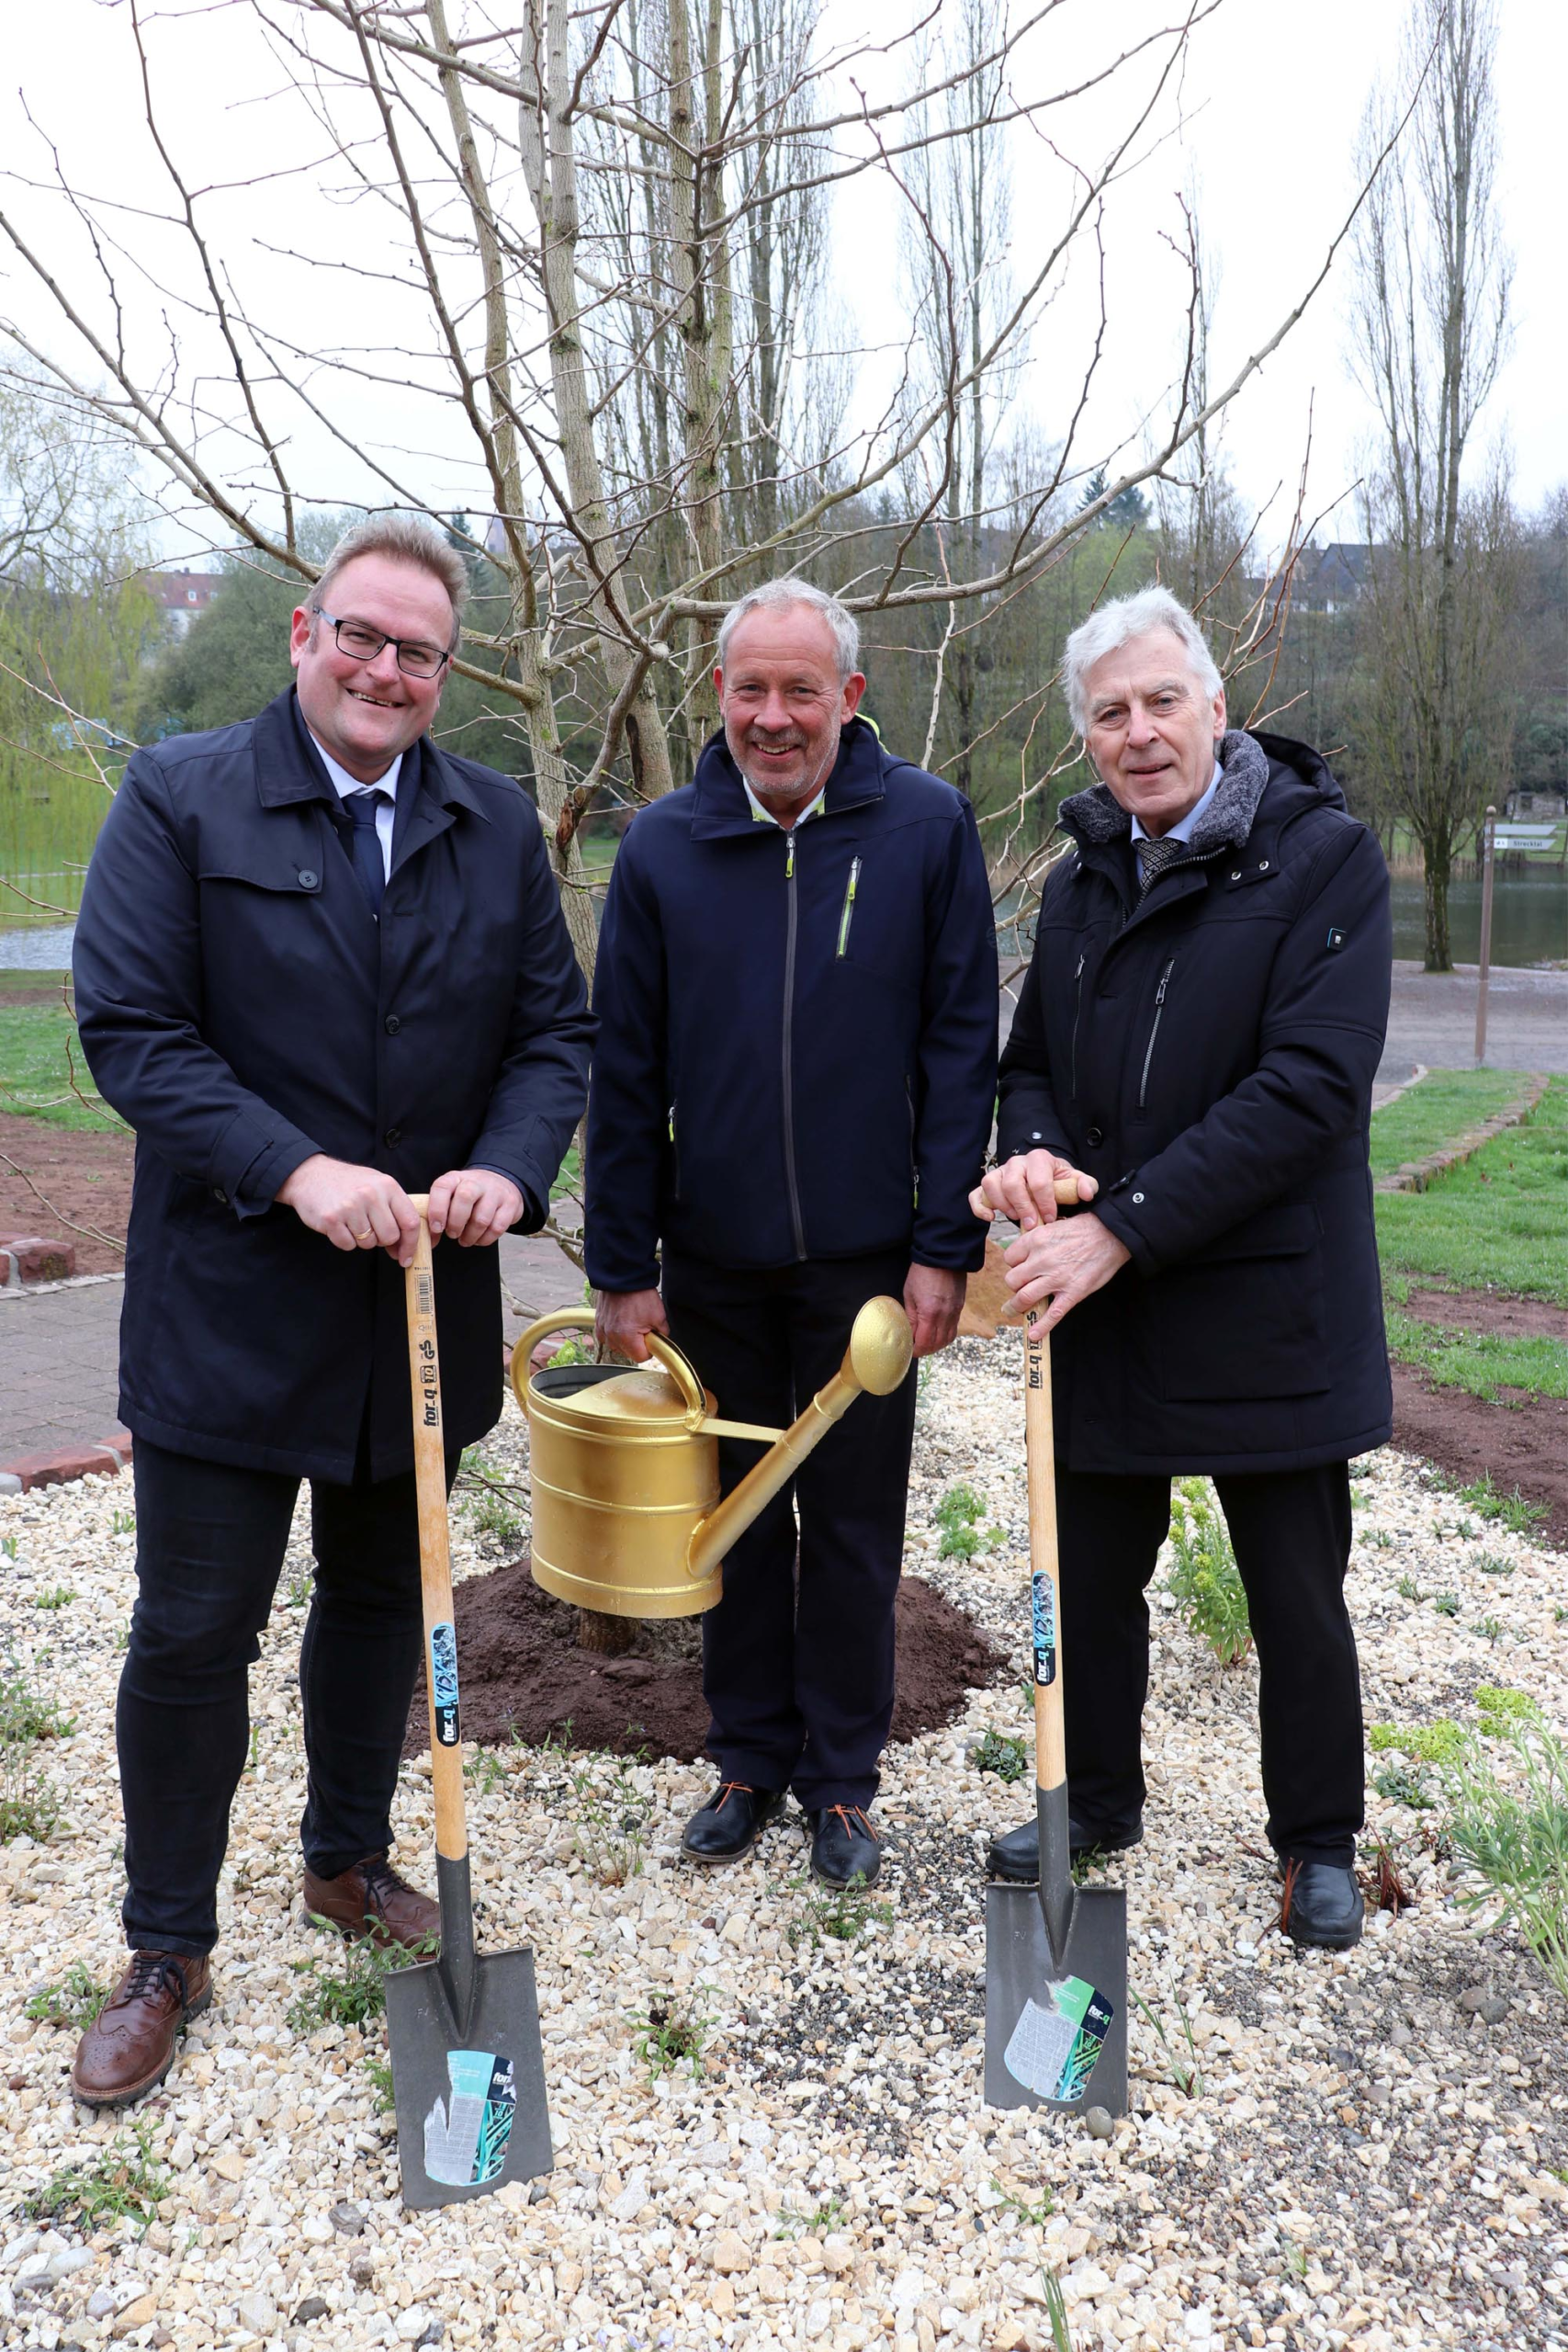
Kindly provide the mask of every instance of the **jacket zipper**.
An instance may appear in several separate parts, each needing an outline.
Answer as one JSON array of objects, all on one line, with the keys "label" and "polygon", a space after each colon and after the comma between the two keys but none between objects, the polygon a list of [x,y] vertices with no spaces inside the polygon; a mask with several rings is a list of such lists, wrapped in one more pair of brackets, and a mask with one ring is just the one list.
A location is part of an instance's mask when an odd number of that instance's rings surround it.
[{"label": "jacket zipper", "polygon": [[1155,1002],[1155,1014],[1142,1070],[1137,1109],[1142,1112],[1145,1105],[1147,1086],[1156,1043],[1162,1019],[1168,981],[1174,967],[1175,958],[1171,957],[1166,964],[1158,983]]},{"label": "jacket zipper", "polygon": [[1073,1100],[1077,1096],[1077,1050],[1081,1007],[1082,979],[1087,959],[1087,950],[1080,954],[1075,976],[1076,989],[1074,1020],[1071,1035],[1070,1060],[1070,1092]]},{"label": "jacket zipper", "polygon": [[673,1162],[673,1196],[678,1201],[681,1196],[680,1164],[676,1121],[676,1103],[672,1101],[669,1107],[668,1130]]},{"label": "jacket zipper", "polygon": [[782,1032],[783,1115],[786,1186],[796,1259],[804,1262],[807,1257],[795,1162],[793,1110],[793,1001],[796,949],[798,900],[795,879],[795,836],[793,827],[787,836],[785,874],[787,911]]},{"label": "jacket zipper", "polygon": [[910,1078],[906,1074],[904,1081],[909,1125],[909,1155],[913,1201],[917,1211],[919,1207],[919,1180],[916,1151],[917,1119]]},{"label": "jacket zipper", "polygon": [[854,909],[861,860],[858,854],[852,862],[838,935],[836,955],[840,960],[844,957]]}]

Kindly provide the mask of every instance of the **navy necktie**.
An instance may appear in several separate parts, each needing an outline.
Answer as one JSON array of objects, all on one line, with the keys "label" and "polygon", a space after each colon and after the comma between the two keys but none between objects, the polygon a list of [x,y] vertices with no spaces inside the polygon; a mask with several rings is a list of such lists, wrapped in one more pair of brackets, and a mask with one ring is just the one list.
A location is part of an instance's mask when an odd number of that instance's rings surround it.
[{"label": "navy necktie", "polygon": [[381,796],[371,789],[345,795],[343,801],[352,822],[351,852],[353,864],[374,916],[378,920],[385,888],[385,868],[377,826],[377,811]]},{"label": "navy necktie", "polygon": [[1169,836],[1158,838],[1146,838],[1136,843],[1135,854],[1140,868],[1140,898],[1145,895],[1167,865],[1185,854],[1188,845],[1183,842]]}]

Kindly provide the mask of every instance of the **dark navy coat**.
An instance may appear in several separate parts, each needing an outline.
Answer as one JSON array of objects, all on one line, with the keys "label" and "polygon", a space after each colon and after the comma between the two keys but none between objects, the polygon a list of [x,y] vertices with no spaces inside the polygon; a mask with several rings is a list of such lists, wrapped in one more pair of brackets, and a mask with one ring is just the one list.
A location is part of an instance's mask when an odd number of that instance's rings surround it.
[{"label": "dark navy coat", "polygon": [[[536,1228],[583,1102],[592,1025],[535,810],[514,781],[421,741],[403,755],[390,876],[378,926],[345,851],[340,803],[288,692],[249,722],[167,741],[134,755],[93,854],[74,943],[76,1005],[83,1045],[97,1087],[138,1134],[121,1329],[121,1414],[134,1434],[176,1451],[240,1465],[344,1480],[352,1475],[367,1411],[372,1476],[390,1476],[412,1461],[403,1275],[383,1251],[342,1252],[273,1198],[294,1167],[315,1151],[388,1171],[412,1192],[456,1166],[487,1164],[513,1177],[527,1197],[525,1229]],[[434,1261],[446,1433],[467,1443],[491,1426],[500,1409],[502,1343],[497,1251],[440,1244]]]},{"label": "dark navy coat", "polygon": [[956,789],[884,751],[873,728],[858,719],[846,728],[820,813],[786,831],[756,819],[721,734],[705,748],[693,784],[640,811],[621,843],[605,906],[595,977],[596,1046],[588,1132],[587,1268],[596,1288],[625,1293],[658,1283],[660,1244],[727,1267],[764,1268],[908,1247],[920,1263],[964,1272],[982,1262],[983,1237],[965,1199],[980,1174],[992,1116],[997,1030],[997,964],[989,887],[972,808]]},{"label": "dark navy coat", "polygon": [[1074,845],[1045,882],[1034,953],[1000,1070],[999,1156],[1044,1145],[1100,1180],[1098,1212],[1133,1254],[1112,1283],[1072,1310],[1053,1335],[1058,1451],[1075,1470],[1109,1473],[1242,1472],[1311,1466],[1350,1457],[1388,1438],[1391,1403],[1368,1159],[1371,1088],[1385,1036],[1393,939],[1387,870],[1376,839],[1348,814],[1340,789],[1316,752],[1282,738],[1230,734],[1224,741],[1224,778],[1190,847],[1137,900],[1128,818],[1101,786],[1066,802],[1060,819]]}]

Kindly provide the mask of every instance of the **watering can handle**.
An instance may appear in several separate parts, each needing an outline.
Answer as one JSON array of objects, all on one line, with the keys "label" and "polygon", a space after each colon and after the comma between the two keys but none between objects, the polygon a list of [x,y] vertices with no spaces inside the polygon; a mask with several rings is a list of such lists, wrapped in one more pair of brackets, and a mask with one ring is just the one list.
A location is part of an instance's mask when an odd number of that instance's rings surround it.
[{"label": "watering can handle", "polygon": [[[593,1329],[595,1318],[592,1307],[574,1306],[550,1312],[533,1322],[514,1341],[512,1356],[512,1384],[520,1408],[526,1410],[525,1391],[532,1351],[540,1339],[565,1329]],[[707,1400],[700,1380],[684,1354],[662,1334],[650,1331],[646,1336],[650,1353],[668,1370],[677,1384],[686,1408],[686,1427],[693,1433],[704,1426],[707,1418]]]}]

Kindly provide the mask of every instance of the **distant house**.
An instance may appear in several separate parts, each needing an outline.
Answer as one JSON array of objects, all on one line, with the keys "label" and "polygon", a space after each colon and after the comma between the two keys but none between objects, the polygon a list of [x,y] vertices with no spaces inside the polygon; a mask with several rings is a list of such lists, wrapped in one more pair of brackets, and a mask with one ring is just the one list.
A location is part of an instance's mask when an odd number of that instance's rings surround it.
[{"label": "distant house", "polygon": [[1367,543],[1333,543],[1321,548],[1309,546],[1301,552],[1292,587],[1292,605],[1295,610],[1330,614],[1356,604],[1364,590],[1375,548]]},{"label": "distant house", "polygon": [[1561,786],[1514,788],[1506,797],[1504,814],[1507,820],[1559,821],[1568,815],[1568,788]]},{"label": "distant house", "polygon": [[207,610],[223,584],[222,574],[186,570],[152,571],[142,575],[152,599],[165,613],[171,630],[176,636],[183,636],[198,615]]}]

